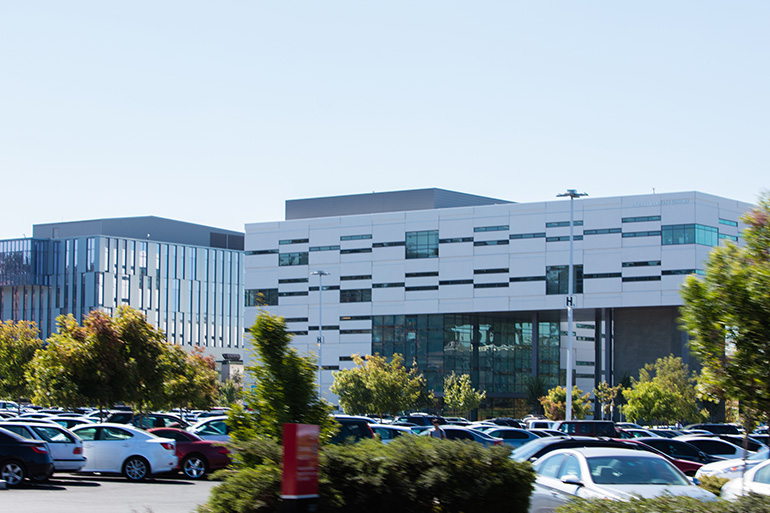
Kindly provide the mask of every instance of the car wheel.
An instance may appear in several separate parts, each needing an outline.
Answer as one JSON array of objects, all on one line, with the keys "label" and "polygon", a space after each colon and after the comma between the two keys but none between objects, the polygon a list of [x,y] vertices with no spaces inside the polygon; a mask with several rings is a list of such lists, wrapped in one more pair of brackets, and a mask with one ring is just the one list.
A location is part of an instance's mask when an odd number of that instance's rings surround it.
[{"label": "car wheel", "polygon": [[208,471],[206,459],[199,455],[195,454],[193,455],[189,455],[182,461],[182,470],[185,476],[191,479],[201,479]]},{"label": "car wheel", "polygon": [[137,456],[132,456],[126,460],[123,466],[123,475],[128,479],[132,481],[141,481],[149,474],[149,464],[144,458]]},{"label": "car wheel", "polygon": [[0,467],[0,479],[5,480],[7,487],[14,487],[19,485],[25,478],[25,470],[21,463],[14,461],[6,461]]}]

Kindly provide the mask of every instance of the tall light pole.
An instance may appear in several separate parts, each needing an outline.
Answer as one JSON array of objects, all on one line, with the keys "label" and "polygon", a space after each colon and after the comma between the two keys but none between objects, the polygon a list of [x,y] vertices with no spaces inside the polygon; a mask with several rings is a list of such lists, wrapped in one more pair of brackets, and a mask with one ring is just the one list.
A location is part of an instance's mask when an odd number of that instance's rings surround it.
[{"label": "tall light pole", "polygon": [[566,193],[557,194],[557,197],[570,197],[570,226],[569,249],[568,288],[568,294],[566,300],[568,322],[567,333],[568,337],[567,350],[566,394],[565,417],[566,420],[572,420],[572,399],[573,379],[572,375],[573,359],[573,312],[574,300],[573,296],[574,292],[573,288],[574,232],[574,199],[589,195],[586,193],[579,193],[574,189],[568,189]]},{"label": "tall light pole", "polygon": [[322,397],[321,381],[322,369],[322,348],[323,340],[322,317],[322,280],[323,276],[327,276],[331,274],[322,270],[318,270],[310,273],[312,275],[317,275],[319,278],[319,302],[318,337],[317,341],[318,345],[318,379],[319,397]]}]

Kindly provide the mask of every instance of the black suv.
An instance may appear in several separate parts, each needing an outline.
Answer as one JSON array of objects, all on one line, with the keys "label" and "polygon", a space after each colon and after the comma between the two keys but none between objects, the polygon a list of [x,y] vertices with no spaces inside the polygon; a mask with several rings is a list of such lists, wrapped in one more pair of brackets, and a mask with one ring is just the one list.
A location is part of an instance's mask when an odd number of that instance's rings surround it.
[{"label": "black suv", "polygon": [[579,420],[572,421],[561,421],[556,424],[553,429],[572,435],[596,437],[601,437],[620,438],[621,436],[613,421]]},{"label": "black suv", "polygon": [[332,437],[331,442],[337,444],[352,441],[356,442],[361,440],[374,438],[374,433],[366,420],[359,417],[340,415],[334,415],[333,417],[340,425],[340,430]]}]

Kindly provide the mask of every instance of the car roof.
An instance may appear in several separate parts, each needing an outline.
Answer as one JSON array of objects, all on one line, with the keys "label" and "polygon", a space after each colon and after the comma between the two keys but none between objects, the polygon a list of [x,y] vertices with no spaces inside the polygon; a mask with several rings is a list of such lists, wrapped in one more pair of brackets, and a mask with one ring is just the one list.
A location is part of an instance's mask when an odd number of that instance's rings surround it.
[{"label": "car roof", "polygon": [[583,455],[588,458],[595,457],[620,456],[627,456],[636,458],[643,457],[661,458],[658,454],[651,452],[638,450],[629,448],[613,447],[576,447],[572,448],[559,449],[548,454],[548,456],[559,453],[566,452],[576,452]]}]

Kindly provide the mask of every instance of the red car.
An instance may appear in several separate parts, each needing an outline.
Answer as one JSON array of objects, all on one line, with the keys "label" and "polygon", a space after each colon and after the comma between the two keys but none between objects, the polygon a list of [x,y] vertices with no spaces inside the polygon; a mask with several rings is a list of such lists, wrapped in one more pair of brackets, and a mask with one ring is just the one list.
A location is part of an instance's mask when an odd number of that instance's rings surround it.
[{"label": "red car", "polygon": [[694,477],[697,470],[704,464],[682,459],[674,458],[651,446],[643,442],[636,439],[628,439],[622,441],[635,445],[643,450],[648,451],[663,457],[675,466],[687,476]]},{"label": "red car", "polygon": [[177,469],[182,471],[188,477],[192,479],[200,479],[209,471],[225,468],[230,463],[229,452],[226,448],[214,442],[202,439],[196,435],[177,428],[154,428],[146,430],[157,436],[176,440],[176,452],[179,462]]}]

